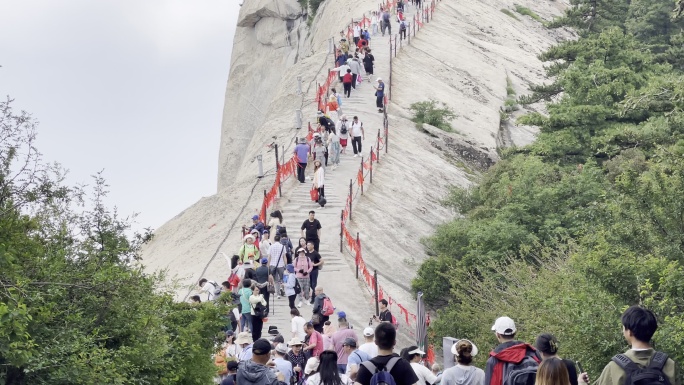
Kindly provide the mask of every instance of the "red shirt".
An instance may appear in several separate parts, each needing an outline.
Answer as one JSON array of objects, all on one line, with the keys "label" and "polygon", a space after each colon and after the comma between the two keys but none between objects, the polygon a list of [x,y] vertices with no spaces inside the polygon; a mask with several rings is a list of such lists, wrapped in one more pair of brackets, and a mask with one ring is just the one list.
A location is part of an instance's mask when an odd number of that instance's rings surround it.
[{"label": "red shirt", "polygon": [[343,83],[352,83],[353,79],[353,77],[351,73],[348,73],[343,76]]},{"label": "red shirt", "polygon": [[309,341],[309,345],[314,344],[315,342],[316,346],[312,349],[312,356],[315,357],[319,357],[322,352],[323,352],[324,348],[324,344],[322,335],[318,332],[314,330],[310,337]]}]

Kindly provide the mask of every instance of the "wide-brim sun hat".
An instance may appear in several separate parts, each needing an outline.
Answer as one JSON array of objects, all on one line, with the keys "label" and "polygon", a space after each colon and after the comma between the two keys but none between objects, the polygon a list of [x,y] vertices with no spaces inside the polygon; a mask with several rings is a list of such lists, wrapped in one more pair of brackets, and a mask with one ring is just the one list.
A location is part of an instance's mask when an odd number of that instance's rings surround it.
[{"label": "wide-brim sun hat", "polygon": [[304,345],[303,344],[303,343],[299,338],[295,337],[288,342],[288,346]]},{"label": "wide-brim sun hat", "polygon": [[252,343],[252,338],[251,333],[247,332],[240,332],[238,335],[237,340],[236,338],[235,343],[239,345]]},{"label": "wide-brim sun hat", "polygon": [[253,242],[255,239],[255,237],[253,235],[249,234],[245,236],[244,239],[245,241],[249,239],[251,239]]}]

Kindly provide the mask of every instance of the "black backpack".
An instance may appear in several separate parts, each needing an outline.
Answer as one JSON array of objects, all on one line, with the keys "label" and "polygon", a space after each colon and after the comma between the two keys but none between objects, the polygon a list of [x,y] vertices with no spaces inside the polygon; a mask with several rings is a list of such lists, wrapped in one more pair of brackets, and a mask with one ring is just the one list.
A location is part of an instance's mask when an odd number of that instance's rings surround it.
[{"label": "black backpack", "polygon": [[348,133],[348,129],[346,125],[346,123],[342,122],[340,130],[340,134],[346,134]]},{"label": "black backpack", "polygon": [[506,376],[503,380],[503,385],[534,385],[536,380],[536,376],[540,361],[535,350],[529,346],[523,359],[517,363],[507,363],[504,371]]},{"label": "black backpack", "polygon": [[268,317],[268,313],[269,313],[268,307],[265,306],[260,303],[256,303],[258,304],[252,306],[252,307],[254,311],[254,316],[262,319]]},{"label": "black backpack", "polygon": [[671,385],[669,380],[662,370],[667,362],[668,357],[666,353],[657,351],[648,366],[644,367],[635,363],[629,358],[623,354],[618,354],[611,359],[625,371],[626,377],[624,385]]}]

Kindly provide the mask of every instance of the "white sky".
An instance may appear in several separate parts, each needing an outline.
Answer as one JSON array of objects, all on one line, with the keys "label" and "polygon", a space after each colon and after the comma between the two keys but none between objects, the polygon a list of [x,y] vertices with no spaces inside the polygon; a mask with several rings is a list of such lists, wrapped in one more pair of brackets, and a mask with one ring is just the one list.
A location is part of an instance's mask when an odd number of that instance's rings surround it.
[{"label": "white sky", "polygon": [[139,213],[136,228],[151,227],[156,228],[204,196],[212,195],[216,189],[217,161],[225,88],[229,70],[230,56],[240,0],[0,0],[0,97],[12,96],[15,110],[26,110],[40,121],[38,146],[46,161],[57,161],[69,170],[69,183],[91,183],[89,176],[102,169],[110,187],[109,206],[117,206],[121,214]]}]

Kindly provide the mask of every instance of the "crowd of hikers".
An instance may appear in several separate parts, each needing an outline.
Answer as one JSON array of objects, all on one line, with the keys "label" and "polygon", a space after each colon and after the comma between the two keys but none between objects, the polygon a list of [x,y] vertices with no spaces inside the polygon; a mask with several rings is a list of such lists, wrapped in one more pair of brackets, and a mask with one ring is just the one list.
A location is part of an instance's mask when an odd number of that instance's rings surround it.
[{"label": "crowd of hikers", "polygon": [[[217,369],[217,383],[224,385],[556,385],[587,385],[590,380],[580,363],[559,356],[561,343],[551,334],[541,333],[532,344],[516,340],[517,329],[513,319],[506,317],[496,319],[491,329],[499,343],[490,351],[484,370],[472,364],[480,349],[469,339],[459,339],[449,348],[455,362],[445,363],[445,371],[438,364],[428,365],[425,352],[417,346],[408,346],[396,352],[397,322],[384,299],[379,301],[380,314],[371,317],[369,324],[359,335],[350,323],[345,312],[337,310],[318,279],[325,262],[319,251],[322,227],[312,209],[299,228],[299,238],[291,239],[282,212],[275,209],[265,224],[255,214],[237,253],[231,257],[225,256],[231,270],[229,279],[221,283],[203,278],[198,281],[199,295],[191,296],[193,302],[202,302],[200,295],[206,293],[209,302],[228,292],[235,306],[227,316],[226,338],[213,359]],[[336,52],[336,63],[343,94],[333,87],[325,110],[317,111],[317,131],[310,141],[301,137],[294,150],[298,165],[297,180],[305,184],[307,164],[313,163],[312,198],[321,208],[325,207],[325,171],[330,163],[335,170],[350,141],[354,157],[360,156],[365,135],[363,124],[358,116],[349,117],[342,112],[343,101],[366,80],[371,83],[375,59],[370,48],[370,39],[379,34],[391,33],[390,9],[382,8],[370,16],[370,32],[358,23],[353,24],[353,42],[348,42],[343,31]],[[615,355],[595,381],[595,385],[679,385],[674,362],[664,353],[653,350],[650,341],[658,326],[653,312],[639,306],[632,306],[624,312],[621,319],[623,336],[632,348],[624,353]],[[287,298],[290,318],[289,331],[282,331],[272,324],[263,337],[264,321],[268,318],[272,301]],[[381,78],[376,78],[373,86],[378,111],[383,113],[385,86]],[[400,35],[405,38],[407,26],[403,13],[407,4],[399,0],[395,11]],[[310,307],[311,317],[303,317],[302,307]],[[411,5],[421,8],[422,0],[412,0]]]},{"label": "crowd of hikers", "polygon": [[[475,366],[473,362],[479,351],[475,343],[467,339],[458,340],[450,348],[454,361],[444,370],[437,364],[429,366],[426,361],[426,353],[417,346],[408,346],[396,353],[397,329],[388,310],[375,319],[380,323],[363,328],[361,337],[350,325],[344,312],[338,312],[336,326],[329,321],[323,321],[323,332],[313,322],[303,319],[296,307],[291,310],[292,327],[290,333],[273,332],[269,338],[253,339],[250,333],[232,329],[227,331],[225,343],[220,347],[215,360],[221,385],[490,385],[587,385],[590,380],[588,374],[582,370],[581,363],[559,356],[561,343],[551,334],[543,333],[531,344],[516,339],[517,328],[510,317],[501,317],[495,320],[492,330],[499,344],[490,351],[484,370]],[[680,383],[675,370],[675,363],[666,353],[653,350],[650,341],[657,328],[657,320],[652,312],[640,306],[632,306],[623,313],[621,331],[630,348],[624,353],[615,355],[593,384],[601,385],[675,385]]]}]

